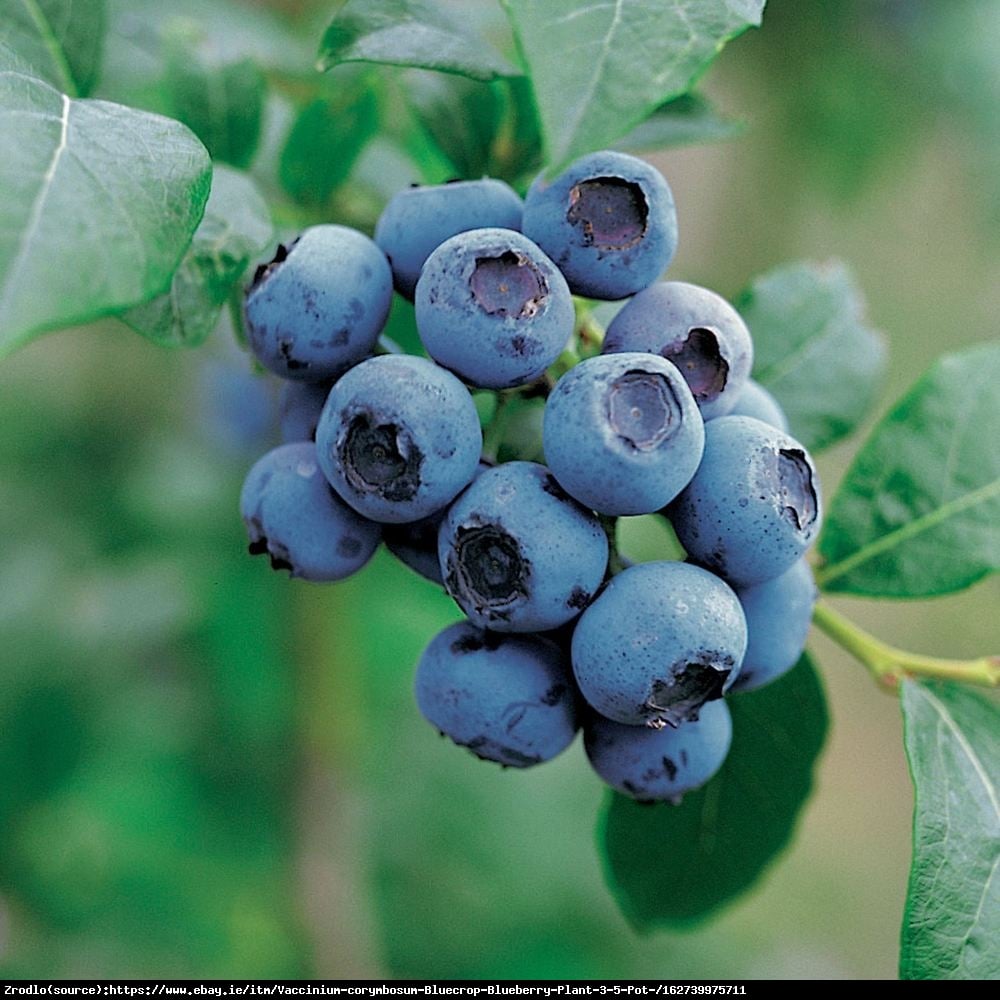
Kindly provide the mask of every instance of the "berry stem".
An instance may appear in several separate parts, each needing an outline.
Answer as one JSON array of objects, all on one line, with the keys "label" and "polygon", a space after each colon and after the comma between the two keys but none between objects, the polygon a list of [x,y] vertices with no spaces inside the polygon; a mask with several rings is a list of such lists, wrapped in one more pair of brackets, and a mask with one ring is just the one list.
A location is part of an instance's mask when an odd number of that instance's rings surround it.
[{"label": "berry stem", "polygon": [[590,300],[574,297],[578,351],[579,356],[583,358],[589,357],[600,353],[606,331],[593,315]]},{"label": "berry stem", "polygon": [[500,448],[503,442],[511,410],[510,403],[514,395],[504,392],[496,392],[496,405],[491,419],[485,430],[482,453],[483,458],[493,463],[497,462]]},{"label": "berry stem", "polygon": [[900,680],[908,678],[929,678],[995,687],[1000,686],[1000,656],[986,656],[968,660],[954,660],[920,655],[889,645],[866,631],[821,600],[814,609],[813,621],[824,633],[866,666],[877,682],[888,689],[895,688]]},{"label": "berry stem", "polygon": [[607,574],[607,579],[618,574],[628,567],[629,563],[619,551],[617,541],[617,528],[618,518],[613,516],[599,514],[598,518],[608,540],[609,550],[609,558]]}]

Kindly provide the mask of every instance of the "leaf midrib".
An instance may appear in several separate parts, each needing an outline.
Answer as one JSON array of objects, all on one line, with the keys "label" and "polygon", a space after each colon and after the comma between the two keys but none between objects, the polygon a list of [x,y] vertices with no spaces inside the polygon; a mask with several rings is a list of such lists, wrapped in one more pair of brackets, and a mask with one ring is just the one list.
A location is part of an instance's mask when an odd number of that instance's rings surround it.
[{"label": "leaf midrib", "polygon": [[817,583],[823,587],[866,562],[931,529],[957,515],[1000,496],[1000,477],[974,490],[956,497],[924,515],[909,521],[857,550],[849,556],[836,563],[831,564],[817,571]]},{"label": "leaf midrib", "polygon": [[48,21],[36,0],[21,0],[23,6],[37,28],[40,37],[62,79],[65,93],[71,97],[79,97],[79,91],[62,46],[55,33],[53,25]]},{"label": "leaf midrib", "polygon": [[61,93],[61,135],[49,165],[42,176],[38,192],[35,197],[17,252],[11,261],[5,278],[0,286],[0,315],[10,296],[11,289],[16,285],[16,279],[23,264],[41,219],[45,202],[52,187],[55,174],[62,155],[68,144],[68,128],[70,111],[73,101],[66,95]]},{"label": "leaf midrib", "polygon": [[[991,781],[983,763],[945,705],[924,685],[915,685],[915,691],[928,702],[931,708],[937,715],[940,723],[948,729],[956,743],[970,763],[975,774],[984,788],[998,827],[1000,827],[1000,802],[996,788]],[[989,888],[1000,864],[1000,850],[994,857],[989,876],[985,881],[977,908],[971,919],[963,938],[959,953],[959,967],[963,966],[972,929],[977,926]]]}]

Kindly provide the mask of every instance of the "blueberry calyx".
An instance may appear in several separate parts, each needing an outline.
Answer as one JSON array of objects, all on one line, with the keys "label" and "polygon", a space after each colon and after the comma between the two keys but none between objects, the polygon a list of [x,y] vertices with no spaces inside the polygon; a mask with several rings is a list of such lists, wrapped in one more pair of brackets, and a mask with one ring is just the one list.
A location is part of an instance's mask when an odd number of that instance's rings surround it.
[{"label": "blueberry calyx", "polygon": [[573,185],[569,193],[569,208],[566,215],[567,221],[581,229],[585,246],[594,246],[603,250],[625,250],[637,245],[643,238],[647,229],[649,207],[641,185],[619,177],[607,176],[587,179]]},{"label": "blueberry calyx", "polygon": [[637,451],[652,451],[671,437],[679,429],[681,408],[668,379],[657,373],[632,370],[624,373],[610,384],[607,396],[608,422],[615,433]]},{"label": "blueberry calyx", "polygon": [[543,274],[524,254],[511,250],[507,250],[496,256],[476,258],[475,266],[469,280],[469,285],[473,299],[481,310],[490,315],[518,318],[529,318],[537,315],[548,295],[548,284]]},{"label": "blueberry calyx", "polygon": [[395,423],[379,423],[371,413],[364,412],[356,415],[350,421],[339,449],[339,459],[352,486],[362,492],[376,493],[391,502],[408,501],[417,494],[420,484],[421,452],[413,444],[408,434]]},{"label": "blueberry calyx", "polygon": [[806,530],[814,524],[818,511],[818,502],[812,478],[812,471],[804,453],[797,449],[780,449],[778,456],[778,470],[780,486],[780,494],[784,514],[798,531]]},{"label": "blueberry calyx", "polygon": [[657,713],[646,724],[651,728],[659,729],[666,725],[676,728],[681,722],[698,720],[700,710],[705,703],[722,697],[724,687],[733,666],[731,657],[724,657],[720,662],[710,658],[705,662],[691,662],[673,670],[671,682],[657,680],[653,682],[651,694],[641,709]]},{"label": "blueberry calyx", "polygon": [[509,605],[527,596],[527,580],[529,568],[516,540],[499,526],[491,524],[472,527],[460,527],[456,533],[455,554],[452,573],[448,581],[448,589],[468,601],[480,612],[487,608],[495,611],[498,606]]},{"label": "blueberry calyx", "polygon": [[673,342],[662,351],[663,357],[676,365],[683,375],[697,401],[712,401],[722,393],[726,386],[729,373],[729,364],[721,354],[718,332],[706,327],[692,327],[682,340]]}]

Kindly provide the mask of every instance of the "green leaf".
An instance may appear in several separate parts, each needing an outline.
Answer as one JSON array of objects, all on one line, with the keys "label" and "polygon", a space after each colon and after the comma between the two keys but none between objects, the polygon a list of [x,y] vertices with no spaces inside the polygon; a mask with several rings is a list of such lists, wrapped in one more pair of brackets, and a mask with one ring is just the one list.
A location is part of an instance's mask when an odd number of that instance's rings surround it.
[{"label": "green leaf", "polygon": [[878,425],[855,458],[830,505],[818,548],[825,561],[816,578],[824,590],[887,597],[925,597],[957,591],[1000,569],[1000,448],[1000,411],[996,404],[996,387],[1000,382],[1000,343],[980,345],[940,358]]},{"label": "green leaf", "polygon": [[489,80],[501,76],[517,75],[517,70],[487,43],[466,30],[432,0],[348,0],[334,16],[325,33],[320,48],[319,69],[327,70],[341,63],[358,61],[417,67],[458,74],[481,80]]},{"label": "green leaf", "polygon": [[645,806],[615,792],[599,821],[598,836],[603,852],[606,877],[626,918],[640,931],[662,926],[682,927],[703,919],[747,890],[791,840],[800,811],[811,793],[814,766],[824,740],[828,720],[821,684],[807,653],[790,673],[762,689],[728,698],[733,718],[733,746],[720,772],[703,788],[687,794],[679,807],[666,803]]},{"label": "green leaf", "polygon": [[69,99],[41,81],[15,73],[0,73],[0,189],[5,193],[0,202],[0,357],[41,330],[88,321],[150,298],[165,289],[200,220],[210,187],[210,161],[202,144],[180,123],[102,101]]},{"label": "green leaf", "polygon": [[233,287],[241,278],[252,261],[259,257],[271,241],[273,232],[267,205],[248,176],[218,164],[214,170],[212,189],[203,218],[190,246],[174,276],[170,291],[123,313],[120,318],[136,332],[163,346],[197,346],[211,333]]},{"label": "green leaf", "polygon": [[849,434],[870,410],[885,370],[887,352],[884,337],[866,322],[864,299],[847,267],[837,260],[823,264],[804,262],[782,266],[756,279],[736,302],[751,331],[755,346],[754,377],[773,393],[788,415],[793,434],[809,449],[816,452]]},{"label": "green leaf", "polygon": [[289,133],[281,154],[279,171],[282,186],[298,203],[309,206],[325,206],[334,192],[350,175],[364,146],[378,131],[378,102],[371,78],[364,78],[353,81],[338,79],[336,89],[329,87],[331,93],[318,97],[302,110]]},{"label": "green leaf", "polygon": [[905,681],[901,689],[905,745],[915,790],[914,847],[901,939],[900,976],[904,979],[960,979],[993,980],[1000,978],[1000,877],[1000,710],[995,702],[960,686]]},{"label": "green leaf", "polygon": [[82,96],[88,94],[94,85],[99,68],[104,31],[105,13],[104,0],[0,0],[0,45],[10,49],[32,67],[33,73],[70,96]]},{"label": "green leaf", "polygon": [[166,56],[164,85],[169,113],[192,129],[206,146],[213,158],[244,168],[250,163],[259,143],[266,85],[262,71],[251,57],[225,62],[197,24],[186,21],[176,21],[171,24],[164,41]]},{"label": "green leaf", "polygon": [[405,92],[414,114],[437,146],[449,159],[457,176],[469,179],[478,178],[486,175],[503,179],[515,185],[537,172],[541,165],[541,140],[537,116],[529,83],[523,76],[488,83],[459,77],[414,70],[405,76]]},{"label": "green leaf", "polygon": [[750,26],[759,24],[765,0],[619,0],[568,5],[562,0],[502,0],[514,27],[522,57],[532,78],[546,142],[547,158],[552,170],[585,153],[611,145],[668,100],[686,92],[727,41]]},{"label": "green leaf", "polygon": [[707,99],[697,94],[686,94],[662,104],[649,118],[642,122],[614,144],[617,149],[632,152],[651,151],[733,138],[743,130],[742,124],[722,117]]}]

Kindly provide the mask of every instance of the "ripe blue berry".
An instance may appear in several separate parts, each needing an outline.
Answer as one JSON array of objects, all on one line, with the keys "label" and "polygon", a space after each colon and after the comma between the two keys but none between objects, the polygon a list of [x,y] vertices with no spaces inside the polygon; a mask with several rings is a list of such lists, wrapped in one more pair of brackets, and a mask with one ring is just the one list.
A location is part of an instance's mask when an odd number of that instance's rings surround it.
[{"label": "ripe blue berry", "polygon": [[751,417],[729,416],[707,422],[705,451],[697,473],[670,508],[670,517],[679,540],[693,561],[712,569],[735,586],[746,586],[774,578],[792,566],[803,555],[818,534],[821,522],[821,498],[816,470],[806,449],[792,437]]},{"label": "ripe blue berry", "polygon": [[387,523],[404,523],[420,520],[443,508],[470,482],[476,470],[482,446],[480,423],[471,395],[455,377],[426,359],[404,355],[383,355],[365,360],[337,380],[326,402],[316,433],[317,454],[324,473],[339,495],[357,511],[370,519]]},{"label": "ripe blue berry", "polygon": [[286,251],[283,246],[270,264],[260,266],[247,292],[244,309],[248,339],[254,353],[264,366],[284,378],[315,381],[332,378],[370,354],[388,316],[392,291],[391,271],[384,255],[369,237],[355,230],[337,225],[318,225],[306,230]]},{"label": "ripe blue berry", "polygon": [[608,561],[608,540],[595,516],[567,495],[544,466],[516,460],[483,472],[450,508],[439,535],[439,556],[446,589],[476,626],[507,632],[541,631],[555,628],[576,617],[589,602],[602,581]]},{"label": "ripe blue berry", "polygon": [[731,415],[749,416],[759,420],[786,433],[790,430],[788,420],[781,406],[770,392],[753,379],[748,379],[737,399],[735,407],[731,410]]},{"label": "ripe blue berry", "polygon": [[547,400],[544,421],[544,447],[547,464],[565,491],[585,505],[607,515],[633,515],[657,511],[670,502],[691,479],[701,459],[704,442],[703,422],[689,388],[674,365],[649,353],[627,353],[595,357],[581,362],[561,377]]},{"label": "ripe blue berry", "polygon": [[313,581],[339,580],[359,570],[374,553],[380,538],[380,526],[361,517],[336,496],[319,468],[315,447],[310,441],[282,445],[265,454],[250,470],[241,492],[240,510],[248,531],[251,554],[269,554],[273,569],[287,569],[291,576]]},{"label": "ripe blue berry", "polygon": [[279,397],[279,414],[281,438],[284,443],[315,440],[316,430],[322,410],[333,383],[330,379],[319,382],[284,382]]},{"label": "ripe blue berry", "polygon": [[465,746],[479,757],[515,767],[527,767],[553,758],[570,744],[578,727],[577,702],[567,662],[555,642],[538,636],[515,636],[483,631],[466,622],[458,622],[439,633],[424,651],[416,672],[415,691],[418,707],[426,719],[460,746]]},{"label": "ripe blue berry", "polygon": [[539,377],[560,354],[574,330],[574,309],[570,293],[562,274],[537,246],[517,232],[496,228],[466,231],[444,242],[428,258],[416,287],[415,310],[419,336],[431,357],[472,385],[490,388],[502,388],[523,384]]},{"label": "ripe blue berry", "polygon": [[793,667],[804,650],[817,593],[811,570],[806,560],[800,559],[792,567],[773,579],[736,590],[747,620],[748,644],[742,668],[733,686],[734,691],[752,690],[775,680]]},{"label": "ripe blue berry", "polygon": [[490,227],[520,230],[523,204],[519,196],[504,182],[488,178],[430,186],[417,186],[398,192],[387,204],[376,224],[375,241],[390,261],[396,289],[411,301],[425,260],[437,246],[456,234],[472,229]]},{"label": "ripe blue berry", "polygon": [[677,219],[671,190],[662,175],[648,163],[624,153],[607,151],[592,153],[577,160],[550,184],[540,177],[532,185],[526,197],[522,230],[558,264],[574,294],[603,299],[621,299],[644,288],[660,276],[672,259],[677,243]]},{"label": "ripe blue berry", "polygon": [[676,365],[687,382],[706,421],[732,410],[748,378],[752,366],[753,349],[749,331],[736,310],[717,294],[699,286],[682,282],[659,282],[638,293],[622,308],[608,327],[602,353],[642,351],[662,356]]},{"label": "ripe blue berry", "polygon": [[590,763],[603,780],[618,791],[640,801],[667,800],[677,804],[685,793],[703,785],[718,771],[729,752],[732,738],[731,712],[721,699],[705,705],[698,719],[682,722],[675,728],[654,729],[620,724],[597,716],[588,719],[584,728],[584,745]]},{"label": "ripe blue berry", "polygon": [[676,562],[653,562],[634,565],[613,578],[577,622],[572,641],[572,663],[583,698],[602,716],[629,725],[675,725],[698,716],[704,703],[721,697],[732,685],[744,655],[747,639],[745,617],[735,593],[719,578],[697,566]]}]

